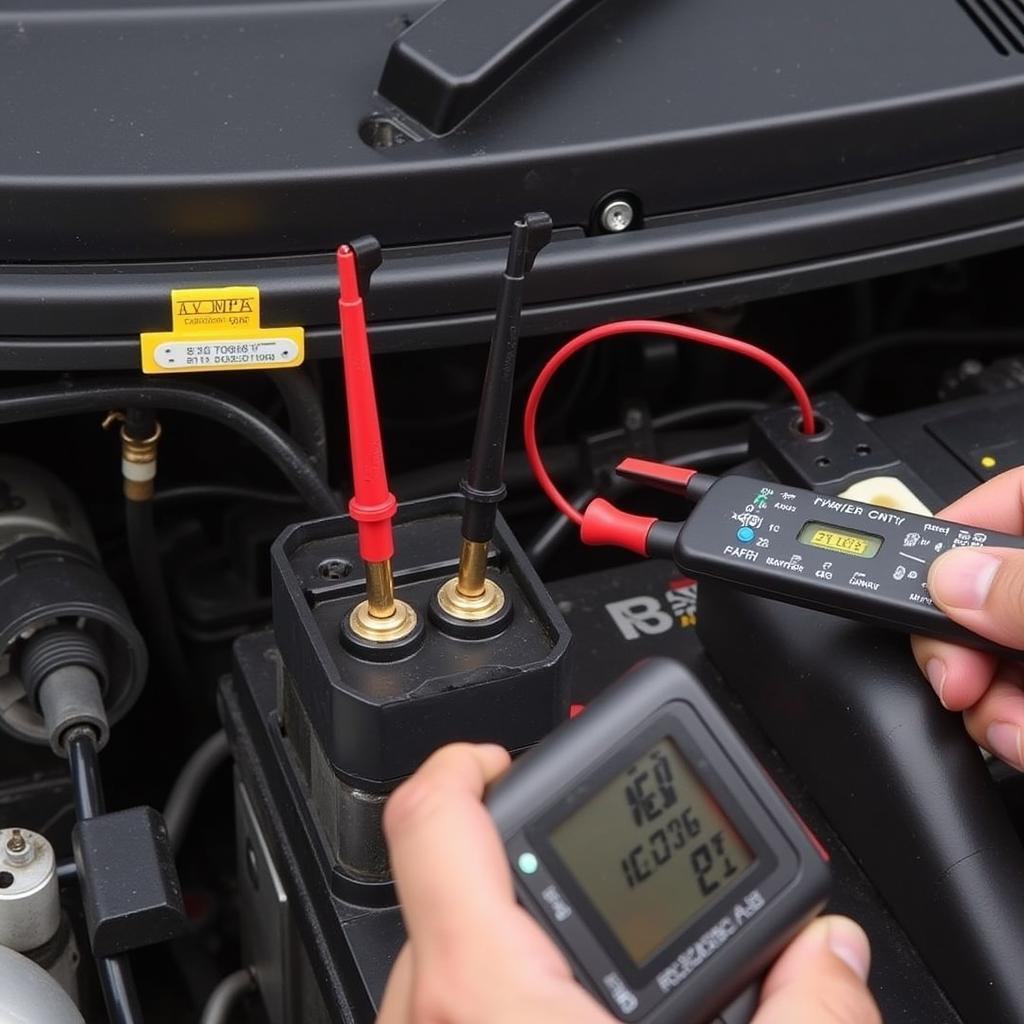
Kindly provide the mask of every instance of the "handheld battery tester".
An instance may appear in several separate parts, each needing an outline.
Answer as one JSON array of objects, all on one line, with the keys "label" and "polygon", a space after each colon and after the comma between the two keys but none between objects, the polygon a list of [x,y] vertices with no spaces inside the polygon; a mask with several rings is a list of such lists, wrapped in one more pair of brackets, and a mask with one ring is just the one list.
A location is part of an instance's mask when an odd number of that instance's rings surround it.
[{"label": "handheld battery tester", "polygon": [[827,857],[696,679],[678,663],[660,658],[643,662],[513,765],[489,790],[485,801],[506,845],[519,899],[565,952],[578,979],[621,1020],[660,1024],[707,1024],[712,1018],[738,1024],[754,1011],[749,989],[800,927],[822,907],[830,884]]},{"label": "handheld battery tester", "polygon": [[738,476],[720,478],[697,504],[676,542],[674,560],[698,576],[714,577],[747,590],[813,608],[1016,657],[1022,654],[992,643],[952,621],[933,602],[927,591],[928,570],[939,554],[948,549],[986,546],[1024,549],[1024,538]]},{"label": "handheld battery tester", "polygon": [[669,557],[698,579],[711,578],[766,597],[907,632],[930,636],[1021,660],[1024,652],[1003,647],[960,626],[935,605],[928,592],[927,579],[932,562],[946,550],[968,547],[1024,548],[1024,538],[738,475],[717,478],[639,459],[627,459],[618,467],[621,475],[688,497],[696,503],[684,525],[622,514],[606,503],[594,502],[582,535],[591,543],[622,543],[618,538],[634,533],[630,549]]}]

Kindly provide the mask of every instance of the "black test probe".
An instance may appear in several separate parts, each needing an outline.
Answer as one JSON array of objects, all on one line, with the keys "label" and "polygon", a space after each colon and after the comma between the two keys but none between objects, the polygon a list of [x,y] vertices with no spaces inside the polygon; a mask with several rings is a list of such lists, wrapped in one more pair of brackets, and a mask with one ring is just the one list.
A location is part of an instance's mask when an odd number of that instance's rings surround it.
[{"label": "black test probe", "polygon": [[468,473],[459,486],[465,497],[462,525],[462,540],[458,575],[444,583],[437,594],[437,604],[445,615],[464,622],[492,622],[503,617],[507,600],[500,586],[486,575],[488,548],[493,537],[497,505],[506,495],[503,472],[525,282],[539,253],[552,238],[552,219],[546,212],[532,212],[514,222],[505,269],[501,279],[496,314]]}]

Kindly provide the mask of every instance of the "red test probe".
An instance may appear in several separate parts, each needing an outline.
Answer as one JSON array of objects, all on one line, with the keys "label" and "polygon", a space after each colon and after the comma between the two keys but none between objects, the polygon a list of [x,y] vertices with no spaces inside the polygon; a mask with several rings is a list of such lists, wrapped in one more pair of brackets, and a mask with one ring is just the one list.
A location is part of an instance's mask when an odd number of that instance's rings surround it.
[{"label": "red test probe", "polygon": [[394,552],[392,521],[398,504],[388,485],[371,365],[363,299],[371,274],[383,262],[378,241],[367,236],[337,249],[339,285],[338,306],[353,474],[353,493],[348,510],[358,525],[360,554],[366,567],[367,598],[352,611],[348,624],[357,638],[374,643],[393,643],[409,637],[417,628],[417,615],[411,606],[395,597],[391,559]]}]

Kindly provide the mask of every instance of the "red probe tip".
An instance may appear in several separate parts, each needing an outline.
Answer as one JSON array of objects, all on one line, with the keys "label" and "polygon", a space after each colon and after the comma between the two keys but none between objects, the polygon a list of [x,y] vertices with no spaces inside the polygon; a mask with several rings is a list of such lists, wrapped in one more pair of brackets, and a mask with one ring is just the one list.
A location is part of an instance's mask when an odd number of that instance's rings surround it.
[{"label": "red probe tip", "polygon": [[583,543],[592,546],[615,546],[635,553],[644,557],[648,555],[647,545],[648,535],[658,519],[624,512],[604,499],[598,498],[590,502],[583,514],[580,536]]},{"label": "red probe tip", "polygon": [[670,493],[686,496],[689,484],[693,477],[697,475],[697,469],[673,466],[662,463],[632,457],[628,457],[620,462],[616,468],[617,475],[624,477]]},{"label": "red probe tip", "polygon": [[337,251],[337,264],[339,283],[339,296],[341,301],[348,302],[356,301],[361,298],[354,251],[347,245],[340,245]]}]

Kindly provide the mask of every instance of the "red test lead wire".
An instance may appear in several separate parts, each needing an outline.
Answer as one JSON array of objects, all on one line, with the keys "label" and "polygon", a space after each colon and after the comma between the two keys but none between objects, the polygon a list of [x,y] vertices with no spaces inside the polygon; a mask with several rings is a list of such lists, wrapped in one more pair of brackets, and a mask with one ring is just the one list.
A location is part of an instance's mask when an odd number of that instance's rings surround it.
[{"label": "red test lead wire", "polygon": [[[584,516],[568,502],[558,489],[544,466],[537,439],[537,415],[540,402],[551,379],[566,360],[586,346],[609,337],[632,334],[655,334],[698,343],[745,355],[775,372],[791,390],[799,408],[804,434],[815,433],[815,417],[809,395],[793,371],[777,358],[752,344],[689,326],[650,320],[627,320],[602,325],[579,334],[555,353],[539,374],[528,397],[524,420],[525,445],[529,461],[539,484],[556,508],[578,525],[583,525]],[[642,527],[636,523],[630,532],[623,517],[623,540],[630,538],[623,546],[635,551]],[[606,502],[608,509],[615,509]],[[607,515],[603,521],[607,527]]]},{"label": "red test lead wire", "polygon": [[377,563],[389,561],[394,553],[392,521],[397,505],[395,497],[389,490],[371,366],[363,300],[360,291],[356,254],[348,245],[341,245],[337,252],[339,283],[338,307],[353,471],[353,496],[349,503],[349,512],[358,525],[360,554],[364,562]]}]

